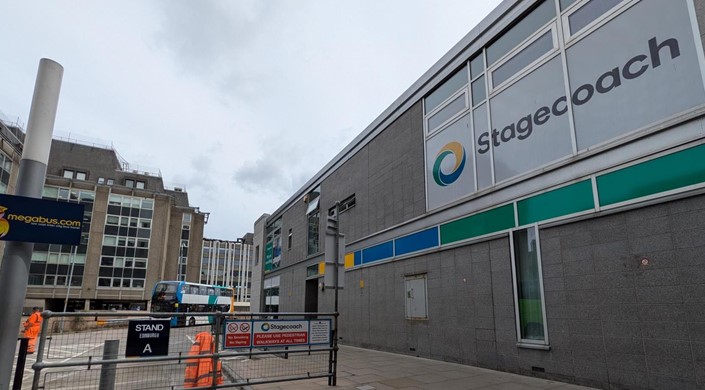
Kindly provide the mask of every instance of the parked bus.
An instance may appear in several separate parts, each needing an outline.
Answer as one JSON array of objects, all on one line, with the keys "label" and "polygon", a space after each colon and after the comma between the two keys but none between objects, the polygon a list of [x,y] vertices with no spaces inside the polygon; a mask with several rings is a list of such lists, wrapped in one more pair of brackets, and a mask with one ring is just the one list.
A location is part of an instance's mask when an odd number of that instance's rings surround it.
[{"label": "parked bus", "polygon": [[[158,312],[190,313],[209,312],[234,312],[236,307],[233,288],[214,285],[199,284],[180,281],[160,281],[155,285],[151,302],[151,311]],[[213,318],[209,316],[176,316],[171,319],[171,326],[191,326],[213,322]]]}]

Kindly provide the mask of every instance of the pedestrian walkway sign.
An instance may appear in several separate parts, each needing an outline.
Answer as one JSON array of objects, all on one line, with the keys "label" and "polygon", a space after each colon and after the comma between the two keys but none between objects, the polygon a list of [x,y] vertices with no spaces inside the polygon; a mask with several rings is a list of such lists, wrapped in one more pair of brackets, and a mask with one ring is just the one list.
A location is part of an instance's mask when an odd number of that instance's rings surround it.
[{"label": "pedestrian walkway sign", "polygon": [[325,344],[331,344],[331,319],[321,319],[319,320],[237,320],[225,322],[223,347],[227,349],[261,347],[278,347]]}]

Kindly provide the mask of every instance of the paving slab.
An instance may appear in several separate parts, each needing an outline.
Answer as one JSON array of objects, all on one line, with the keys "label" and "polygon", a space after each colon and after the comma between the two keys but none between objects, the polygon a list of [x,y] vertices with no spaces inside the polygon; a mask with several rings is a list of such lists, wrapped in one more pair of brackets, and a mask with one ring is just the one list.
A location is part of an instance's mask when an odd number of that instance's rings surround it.
[{"label": "paving slab", "polygon": [[[355,390],[469,390],[474,389],[497,390],[587,390],[592,388],[550,380],[519,375],[464,365],[348,346],[341,345],[338,354],[338,375],[336,389]],[[251,390],[315,390],[330,389],[327,377],[308,380],[249,386]]]}]

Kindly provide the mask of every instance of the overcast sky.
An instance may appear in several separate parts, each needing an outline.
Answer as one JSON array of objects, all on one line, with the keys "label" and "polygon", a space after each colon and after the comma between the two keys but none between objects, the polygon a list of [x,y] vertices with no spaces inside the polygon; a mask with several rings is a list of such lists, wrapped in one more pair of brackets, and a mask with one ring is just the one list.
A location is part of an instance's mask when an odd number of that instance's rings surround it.
[{"label": "overcast sky", "polygon": [[192,205],[211,215],[205,230],[205,237],[232,240],[252,231],[255,219],[275,210],[367,126],[501,1],[497,0],[330,0],[126,1],[51,1],[4,1],[0,64],[0,113],[5,120],[27,122],[39,59],[45,57],[60,63],[65,69],[54,135],[112,145],[126,161],[147,171],[160,172],[167,187],[185,187]]}]

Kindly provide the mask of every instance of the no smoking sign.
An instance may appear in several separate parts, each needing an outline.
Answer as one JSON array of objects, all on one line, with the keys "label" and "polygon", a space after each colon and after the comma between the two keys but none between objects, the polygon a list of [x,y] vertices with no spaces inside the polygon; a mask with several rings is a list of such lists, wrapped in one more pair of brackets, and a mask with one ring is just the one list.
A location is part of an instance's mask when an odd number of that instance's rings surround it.
[{"label": "no smoking sign", "polygon": [[224,338],[224,348],[247,348],[251,346],[251,325],[249,321],[228,321],[226,324]]}]

